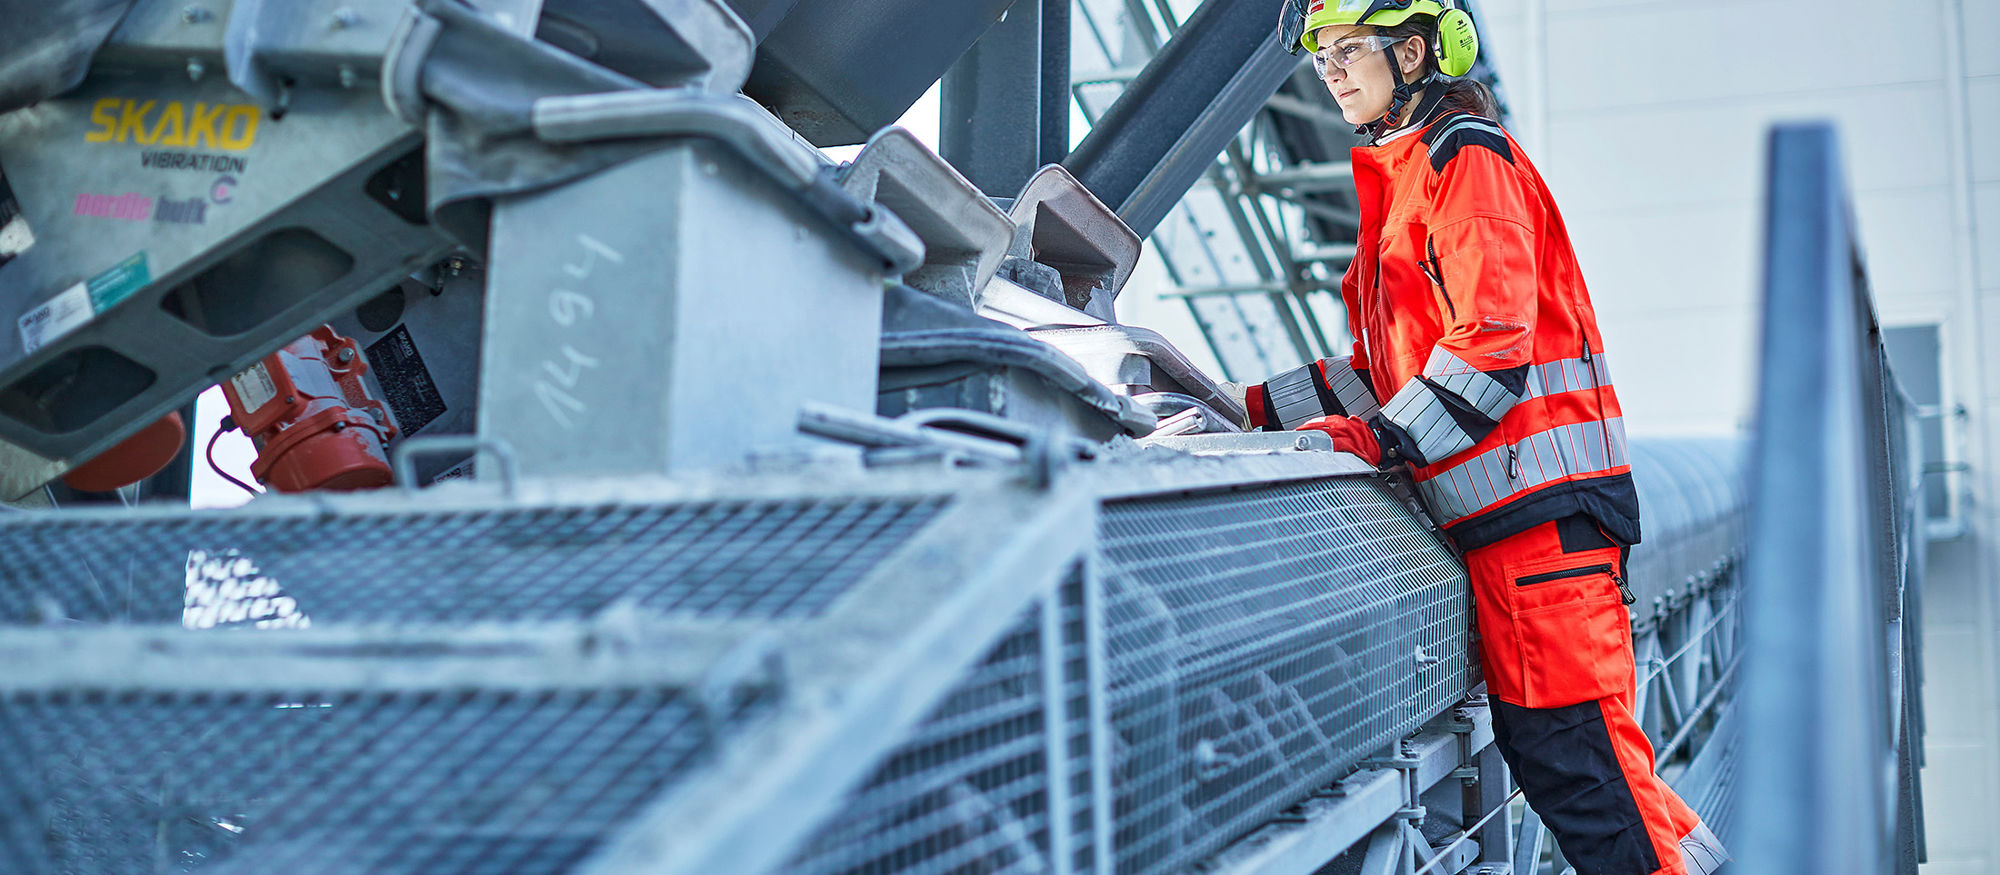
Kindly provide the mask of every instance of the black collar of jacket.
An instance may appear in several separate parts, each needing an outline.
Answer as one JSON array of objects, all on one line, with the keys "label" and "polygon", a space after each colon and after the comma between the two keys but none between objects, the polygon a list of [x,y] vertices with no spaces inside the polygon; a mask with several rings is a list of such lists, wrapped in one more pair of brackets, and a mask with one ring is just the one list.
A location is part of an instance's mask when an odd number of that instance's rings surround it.
[{"label": "black collar of jacket", "polygon": [[1423,80],[1404,86],[1409,89],[1422,89],[1422,97],[1413,113],[1409,124],[1391,128],[1387,123],[1388,115],[1373,125],[1357,128],[1356,133],[1371,133],[1370,145],[1379,145],[1385,137],[1402,130],[1421,129],[1427,126],[1441,114],[1443,100],[1447,89],[1442,87],[1445,83],[1433,74]]}]

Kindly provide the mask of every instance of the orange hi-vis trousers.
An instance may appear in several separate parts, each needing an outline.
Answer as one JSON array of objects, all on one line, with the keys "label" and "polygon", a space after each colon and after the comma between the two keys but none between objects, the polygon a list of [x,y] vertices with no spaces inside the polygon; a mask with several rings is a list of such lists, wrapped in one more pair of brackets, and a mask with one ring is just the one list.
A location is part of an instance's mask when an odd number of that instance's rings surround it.
[{"label": "orange hi-vis trousers", "polygon": [[1634,718],[1635,668],[1629,617],[1622,590],[1624,567],[1622,550],[1587,517],[1576,516],[1540,525],[1465,554],[1480,635],[1480,652],[1492,702],[1496,739],[1506,763],[1579,875],[1685,875],[1681,842],[1701,826],[1699,818],[1654,772],[1652,746]]}]

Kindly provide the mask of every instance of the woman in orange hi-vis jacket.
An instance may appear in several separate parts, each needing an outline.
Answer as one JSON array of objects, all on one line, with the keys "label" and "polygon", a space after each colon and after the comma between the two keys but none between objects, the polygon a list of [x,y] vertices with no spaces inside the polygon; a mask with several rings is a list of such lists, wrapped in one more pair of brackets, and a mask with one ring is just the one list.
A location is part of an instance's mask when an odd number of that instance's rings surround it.
[{"label": "woman in orange hi-vis jacket", "polygon": [[1495,121],[1490,92],[1463,78],[1478,51],[1470,16],[1432,0],[1290,0],[1280,30],[1289,50],[1307,50],[1344,117],[1372,140],[1351,153],[1362,222],[1356,252],[1341,288],[1355,342],[1351,356],[1316,362],[1246,390],[1253,425],[1328,431],[1338,446],[1383,466],[1409,464],[1425,504],[1465,558],[1498,743],[1516,779],[1580,875],[1710,874],[1727,858],[1718,839],[1653,770],[1653,749],[1632,715],[1636,678],[1623,573],[1625,552],[1641,535],[1621,416],[1592,307],[1566,231],[1547,187],[1518,145]]}]

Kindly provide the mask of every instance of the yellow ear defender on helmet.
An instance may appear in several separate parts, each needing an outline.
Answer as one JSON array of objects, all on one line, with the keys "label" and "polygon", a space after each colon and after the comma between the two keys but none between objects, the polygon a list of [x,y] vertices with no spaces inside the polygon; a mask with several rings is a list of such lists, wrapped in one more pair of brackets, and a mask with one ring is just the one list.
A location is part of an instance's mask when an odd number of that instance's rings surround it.
[{"label": "yellow ear defender on helmet", "polygon": [[1438,18],[1438,29],[1433,50],[1438,64],[1439,73],[1448,77],[1462,77],[1471,70],[1477,58],[1479,49],[1479,39],[1471,15],[1453,5]]}]

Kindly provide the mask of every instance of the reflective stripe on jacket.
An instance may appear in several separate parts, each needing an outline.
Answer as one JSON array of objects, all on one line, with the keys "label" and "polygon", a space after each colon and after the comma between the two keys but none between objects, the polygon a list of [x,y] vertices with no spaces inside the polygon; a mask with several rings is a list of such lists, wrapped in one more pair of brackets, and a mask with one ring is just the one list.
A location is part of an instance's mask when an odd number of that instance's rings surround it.
[{"label": "reflective stripe on jacket", "polygon": [[1590,515],[1621,543],[1637,543],[1641,530],[1620,412],[1592,307],[1564,225],[1544,181],[1509,135],[1494,122],[1462,112],[1444,112],[1428,123],[1352,151],[1361,222],[1360,238],[1342,288],[1355,344],[1348,368],[1367,375],[1385,425],[1415,467],[1416,481],[1435,516],[1462,549],[1472,549],[1577,512]]}]

